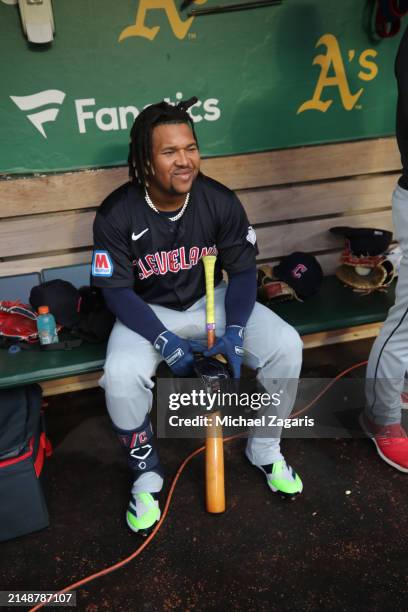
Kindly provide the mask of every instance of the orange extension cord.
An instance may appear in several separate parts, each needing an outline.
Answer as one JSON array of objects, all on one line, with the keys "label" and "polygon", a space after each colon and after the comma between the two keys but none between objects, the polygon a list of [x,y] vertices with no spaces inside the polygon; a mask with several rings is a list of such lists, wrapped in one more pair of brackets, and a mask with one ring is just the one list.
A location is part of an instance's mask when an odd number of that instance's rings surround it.
[{"label": "orange extension cord", "polygon": [[[155,536],[165,521],[174,492],[177,483],[183,471],[189,462],[196,456],[205,450],[205,446],[201,446],[186,457],[179,467],[173,480],[168,494],[166,500],[164,509],[161,518],[153,530],[145,540],[132,554],[113,565],[88,576],[69,585],[56,593],[56,595],[64,594],[96,579],[123,567],[138,556],[145,549]],[[339,374],[305,407],[301,410],[291,414],[292,419],[306,412],[340,379],[346,375],[351,371],[368,364],[366,360],[352,366],[343,371]],[[43,603],[31,608],[28,612],[34,612],[44,607],[47,604]],[[243,436],[238,434],[226,438],[222,441],[225,443]]]}]

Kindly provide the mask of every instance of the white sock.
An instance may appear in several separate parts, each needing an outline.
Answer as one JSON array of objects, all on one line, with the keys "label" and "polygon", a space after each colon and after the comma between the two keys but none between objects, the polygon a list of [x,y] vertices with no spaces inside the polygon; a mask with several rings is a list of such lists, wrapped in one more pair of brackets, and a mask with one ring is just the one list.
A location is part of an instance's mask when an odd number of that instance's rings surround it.
[{"label": "white sock", "polygon": [[149,472],[142,473],[134,482],[132,486],[131,492],[133,496],[137,493],[146,492],[155,493],[159,492],[162,488],[164,480],[160,475],[152,471],[147,471]]}]

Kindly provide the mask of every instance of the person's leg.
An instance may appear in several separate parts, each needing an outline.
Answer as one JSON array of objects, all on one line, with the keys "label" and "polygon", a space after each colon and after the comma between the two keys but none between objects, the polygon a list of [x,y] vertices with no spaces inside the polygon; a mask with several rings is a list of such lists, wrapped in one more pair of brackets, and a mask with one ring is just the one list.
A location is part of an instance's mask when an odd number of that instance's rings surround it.
[{"label": "person's leg", "polygon": [[[290,413],[294,404],[302,360],[302,342],[296,330],[263,305],[256,303],[245,328],[243,363],[257,372],[257,378],[270,395],[281,391],[281,402],[278,409],[279,417],[286,418]],[[247,443],[246,454],[251,463],[259,467],[264,466],[268,469],[267,473],[268,483],[272,489],[291,494],[302,491],[302,484],[299,478],[285,462],[280,450],[280,440],[281,430],[277,428],[273,438],[261,437],[250,437]],[[215,290],[216,335],[221,336],[225,331],[225,309],[224,305],[226,286],[223,284]],[[196,315],[195,323],[200,331],[205,323],[205,298],[196,303],[191,309]],[[275,471],[273,478],[269,476]],[[203,336],[197,336],[201,341]]]},{"label": "person's leg", "polygon": [[[302,360],[302,342],[296,330],[263,305],[256,303],[246,328],[244,346],[245,352],[244,363],[257,371],[257,379],[266,389],[270,395],[279,393],[280,403],[276,410],[280,418],[288,417],[293,407],[295,400]],[[277,430],[273,438],[259,437],[249,438],[247,446],[247,455],[252,464],[259,465],[267,465],[279,461],[283,458],[280,449],[280,438],[281,430]]]},{"label": "person's leg", "polygon": [[126,520],[130,528],[135,531],[142,531],[152,526],[160,517],[160,513],[157,496],[163,486],[163,476],[156,449],[149,414],[152,404],[153,377],[161,357],[149,342],[117,320],[110,335],[103,375],[99,382],[100,386],[104,389],[107,408],[116,434],[125,452],[133,481],[130,500],[126,514]]},{"label": "person's leg", "polygon": [[[140,531],[148,528],[160,518],[157,496],[163,485],[163,478],[149,416],[152,405],[153,377],[162,358],[149,341],[125,326],[120,321],[116,321],[109,339],[103,375],[99,384],[104,388],[107,407],[115,431],[121,444],[125,450],[129,466],[132,471],[133,479],[131,498],[126,516],[129,527],[135,531]],[[187,313],[154,306],[152,307],[167,329],[185,338],[197,335],[198,330]]]},{"label": "person's leg", "polygon": [[110,335],[104,369],[104,374],[99,383],[105,391],[107,408],[112,421],[116,427],[125,430],[135,429],[142,425],[151,409],[152,403],[153,376],[161,359],[160,355],[153,347],[151,343],[138,334],[134,332],[117,320]]},{"label": "person's leg", "polygon": [[[272,410],[278,418],[287,418],[291,412],[295,401],[302,360],[302,342],[296,330],[263,305],[256,303],[247,325],[244,345],[245,351],[244,363],[258,372],[257,378],[270,395],[279,394],[279,405]],[[246,452],[249,461],[265,473],[268,484],[272,491],[291,496],[300,493],[303,488],[301,480],[291,467],[286,464],[280,449],[281,428],[276,428],[273,438],[252,436],[248,438]]]},{"label": "person's leg", "polygon": [[390,310],[370,353],[366,375],[367,414],[376,423],[382,425],[399,422],[401,418],[401,394],[403,387],[405,373],[408,367],[408,191],[397,186],[393,195],[393,216],[396,236],[403,253],[397,282],[395,303]]},{"label": "person's leg", "polygon": [[401,247],[403,254],[399,270],[395,303],[390,310],[370,353],[366,374],[366,408],[362,423],[365,430],[374,435],[373,439],[380,455],[387,462],[403,471],[408,471],[408,441],[400,427],[401,417],[401,394],[403,389],[405,372],[408,368],[408,192],[397,185],[393,195],[393,218],[396,237]]}]

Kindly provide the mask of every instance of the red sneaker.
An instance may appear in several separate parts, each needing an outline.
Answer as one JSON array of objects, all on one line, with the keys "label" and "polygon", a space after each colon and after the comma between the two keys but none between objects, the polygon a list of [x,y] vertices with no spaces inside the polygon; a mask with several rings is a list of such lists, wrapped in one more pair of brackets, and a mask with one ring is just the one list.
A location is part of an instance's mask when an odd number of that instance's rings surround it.
[{"label": "red sneaker", "polygon": [[381,426],[376,424],[371,421],[364,414],[360,414],[360,423],[363,430],[373,441],[381,458],[390,465],[402,472],[408,473],[408,438],[406,432],[399,422],[388,425]]}]

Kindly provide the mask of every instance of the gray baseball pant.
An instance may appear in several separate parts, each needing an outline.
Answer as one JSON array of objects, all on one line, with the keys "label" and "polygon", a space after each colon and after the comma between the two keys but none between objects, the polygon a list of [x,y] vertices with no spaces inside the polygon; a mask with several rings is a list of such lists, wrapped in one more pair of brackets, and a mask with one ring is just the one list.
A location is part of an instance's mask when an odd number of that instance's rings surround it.
[{"label": "gray baseball pant", "polygon": [[[141,426],[152,406],[153,377],[162,358],[149,341],[128,328],[117,320],[111,333],[108,345],[104,373],[99,383],[105,390],[107,408],[113,423],[118,427],[125,430],[132,430]],[[263,305],[256,303],[246,326],[244,344],[244,364],[257,371],[257,377],[271,395],[277,391],[278,379],[290,380],[291,393],[288,393],[279,406],[279,416],[284,418],[290,414],[294,402],[293,381],[298,379],[300,373],[302,356],[302,342],[296,330]],[[205,307],[206,301],[204,296],[185,311],[178,311],[151,304],[152,308],[167,329],[183,338],[197,340],[206,345],[206,316]],[[247,456],[254,465],[267,465],[281,459],[279,431],[274,438],[258,437],[249,438],[247,444]],[[225,332],[225,311],[224,307],[226,284],[222,281],[215,289],[216,330],[219,337]]]},{"label": "gray baseball pant", "polygon": [[404,376],[408,368],[408,191],[397,185],[394,191],[392,201],[392,208],[394,232],[403,253],[397,282],[395,303],[391,308],[370,353],[366,374],[366,392],[367,414],[376,424],[384,425],[401,422],[401,394],[404,384]]}]

